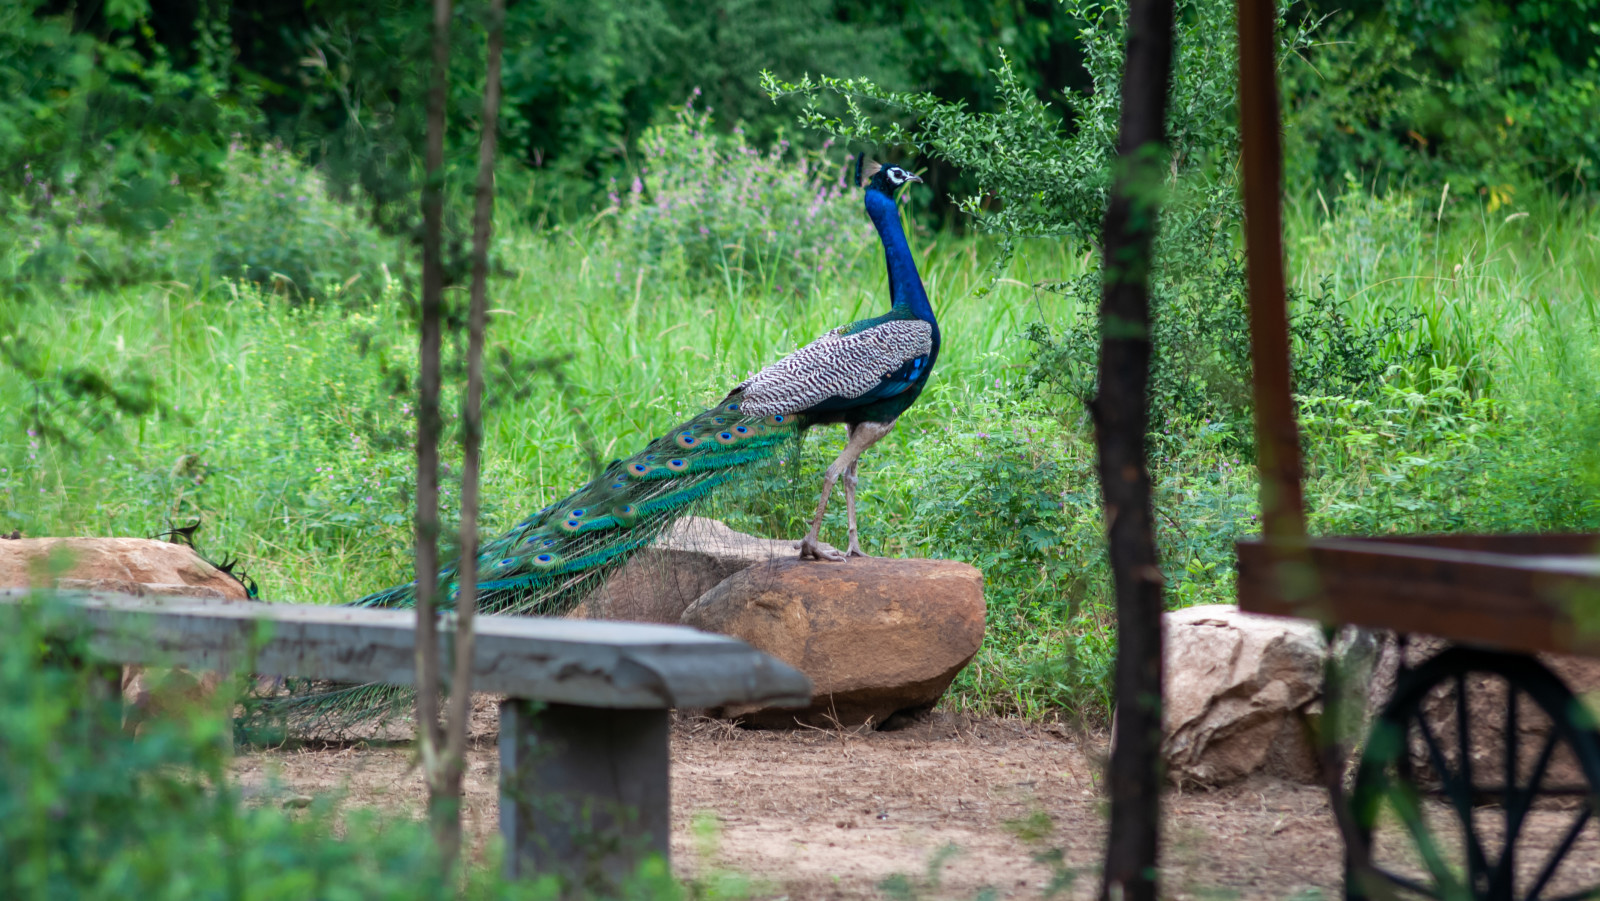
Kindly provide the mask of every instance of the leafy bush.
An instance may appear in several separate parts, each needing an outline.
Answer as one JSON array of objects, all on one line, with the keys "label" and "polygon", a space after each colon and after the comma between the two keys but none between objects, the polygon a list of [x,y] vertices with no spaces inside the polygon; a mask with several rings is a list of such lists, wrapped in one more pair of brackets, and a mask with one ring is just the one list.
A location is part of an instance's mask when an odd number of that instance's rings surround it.
[{"label": "leafy bush", "polygon": [[358,207],[331,198],[320,175],[279,145],[249,147],[236,141],[230,148],[214,194],[178,213],[169,225],[146,236],[126,236],[91,223],[69,232],[84,279],[92,285],[115,285],[164,280],[192,283],[231,279],[254,283],[296,302],[312,298],[330,299],[345,295],[374,296],[386,283],[384,266],[398,248],[366,221]]},{"label": "leafy bush", "polygon": [[[750,146],[739,128],[726,138],[711,131],[711,112],[695,110],[692,98],[669,125],[650,129],[641,142],[645,163],[625,196],[611,194],[617,209],[617,239],[621,249],[645,266],[673,274],[683,273],[702,283],[721,283],[733,292],[750,280],[776,291],[804,294],[815,280],[835,270],[871,241],[871,230],[859,208],[859,198],[847,194],[842,168],[829,164],[825,150],[791,155],[788,141],[780,140],[764,152]],[[623,278],[623,260],[618,260],[616,278]]]},{"label": "leafy bush", "polygon": [[72,192],[98,213],[98,220],[123,231],[142,232],[164,225],[195,194],[215,184],[225,156],[228,135],[250,127],[257,118],[248,96],[229,83],[227,24],[203,16],[188,34],[191,45],[176,50],[192,63],[178,66],[165,46],[138,38],[154,35],[143,20],[150,10],[142,0],[104,5],[99,12],[104,28],[116,36],[101,40],[74,18],[85,12],[42,0],[0,3],[0,90],[8,101],[0,107],[0,191],[9,197],[24,193],[24,208],[49,197],[49,191]]},{"label": "leafy bush", "polygon": [[1314,16],[1329,15],[1324,37],[1284,68],[1290,111],[1288,135],[1291,180],[1333,185],[1351,171],[1388,180],[1454,181],[1458,190],[1475,191],[1490,199],[1520,183],[1553,179],[1568,184],[1588,185],[1600,165],[1600,141],[1591,122],[1600,105],[1600,31],[1594,23],[1600,4],[1593,0],[1441,2],[1436,0],[1314,0],[1307,5]]}]

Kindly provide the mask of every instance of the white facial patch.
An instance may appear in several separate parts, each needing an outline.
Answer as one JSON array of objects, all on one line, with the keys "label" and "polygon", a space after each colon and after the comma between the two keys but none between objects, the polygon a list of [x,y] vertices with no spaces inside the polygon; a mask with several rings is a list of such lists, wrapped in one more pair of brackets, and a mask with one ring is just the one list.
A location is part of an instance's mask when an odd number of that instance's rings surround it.
[{"label": "white facial patch", "polygon": [[907,175],[903,170],[898,167],[891,166],[884,169],[886,177],[893,185],[898,186],[902,184],[906,181]]}]

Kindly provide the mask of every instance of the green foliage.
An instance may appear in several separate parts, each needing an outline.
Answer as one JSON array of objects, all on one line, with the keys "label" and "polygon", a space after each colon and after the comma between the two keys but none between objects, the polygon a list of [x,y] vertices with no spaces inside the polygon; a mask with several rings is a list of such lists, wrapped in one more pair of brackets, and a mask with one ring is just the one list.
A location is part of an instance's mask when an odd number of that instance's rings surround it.
[{"label": "green foliage", "polygon": [[[1105,206],[1116,133],[1126,4],[1120,0],[1069,2],[1071,15],[1085,23],[1079,37],[1090,82],[1082,90],[1065,93],[1071,125],[1036,96],[1004,55],[995,71],[997,110],[974,113],[931,94],[895,92],[864,78],[809,77],[790,83],[768,73],[762,84],[775,97],[799,96],[804,102],[800,123],[842,139],[874,145],[902,146],[960,167],[976,181],[981,193],[962,199],[960,209],[974,216],[982,228],[1007,238],[1054,235],[1084,246],[1095,241]],[[1231,27],[1232,6],[1219,0],[1182,2],[1168,131],[1175,173],[1193,173],[1213,162],[1217,149],[1232,144]],[[868,108],[892,110],[897,121],[880,127]],[[823,105],[831,95],[844,104],[843,113],[830,115]],[[1195,218],[1215,232],[1215,220],[1198,214]],[[998,210],[985,203],[985,194],[1001,200]]]},{"label": "green foliage", "polygon": [[176,215],[171,224],[146,236],[127,237],[93,223],[67,230],[65,240],[74,253],[81,282],[98,287],[168,280],[203,286],[229,279],[256,284],[295,302],[373,296],[389,281],[385,266],[394,260],[394,248],[366,219],[359,208],[330,198],[320,174],[278,145],[251,147],[236,142],[229,150],[214,192]]},{"label": "green foliage", "polygon": [[191,194],[206,192],[218,182],[229,135],[249,127],[256,117],[250,99],[231,90],[226,61],[227,29],[208,19],[201,23],[189,49],[197,61],[191,66],[176,65],[163,45],[149,43],[148,6],[136,0],[108,5],[104,13],[116,32],[100,40],[75,28],[70,14],[61,14],[43,0],[21,0],[0,5],[0,89],[8,99],[0,111],[0,190],[11,200],[9,214],[27,211],[39,216],[56,196],[71,197],[71,204],[42,217],[52,228],[62,228],[86,209],[110,226],[133,233],[160,227],[186,205]]},{"label": "green foliage", "polygon": [[860,213],[858,196],[847,193],[841,169],[821,151],[790,159],[788,142],[780,140],[764,153],[749,145],[741,129],[725,139],[711,131],[711,113],[696,111],[691,100],[671,125],[654,128],[640,142],[645,163],[624,197],[614,191],[618,250],[615,279],[624,282],[624,269],[688,277],[703,283],[719,283],[731,294],[741,293],[750,281],[778,294],[806,295],[815,279],[833,275],[875,238]]},{"label": "green foliage", "polygon": [[1556,179],[1565,184],[1588,184],[1600,162],[1600,142],[1592,126],[1593,111],[1600,107],[1600,3],[1590,0],[1443,2],[1439,0],[1344,0],[1308,4],[1314,15],[1332,15],[1321,41],[1304,52],[1305,63],[1287,66],[1287,95],[1291,106],[1290,159],[1302,177],[1333,185],[1348,172],[1382,173],[1383,178],[1435,182],[1447,179],[1485,193],[1530,180]]}]

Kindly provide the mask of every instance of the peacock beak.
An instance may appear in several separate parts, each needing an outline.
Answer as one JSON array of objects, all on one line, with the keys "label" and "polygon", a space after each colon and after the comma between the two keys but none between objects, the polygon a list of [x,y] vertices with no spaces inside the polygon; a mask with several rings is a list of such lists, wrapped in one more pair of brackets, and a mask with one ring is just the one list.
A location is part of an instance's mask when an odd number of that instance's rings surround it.
[{"label": "peacock beak", "polygon": [[919,176],[914,174],[908,174],[907,181],[910,182],[923,183],[924,180]]}]

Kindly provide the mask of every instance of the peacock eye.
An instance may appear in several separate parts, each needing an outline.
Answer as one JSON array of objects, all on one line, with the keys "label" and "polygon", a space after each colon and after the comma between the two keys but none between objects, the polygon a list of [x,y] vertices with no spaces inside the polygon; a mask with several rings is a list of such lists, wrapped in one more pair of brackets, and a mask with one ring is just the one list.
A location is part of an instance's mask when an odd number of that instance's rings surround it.
[{"label": "peacock eye", "polygon": [[584,508],[579,508],[571,511],[570,516],[574,518],[580,517],[584,515],[586,511]]},{"label": "peacock eye", "polygon": [[550,562],[552,558],[550,554],[541,554],[536,557],[537,561],[541,563],[546,563]]},{"label": "peacock eye", "polygon": [[784,423],[785,419],[784,415],[780,414],[775,414],[772,420],[776,423]]},{"label": "peacock eye", "polygon": [[741,425],[735,428],[735,432],[742,435],[749,433],[749,428]]}]

